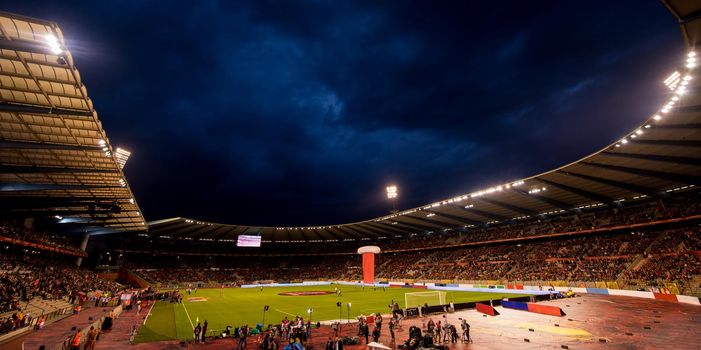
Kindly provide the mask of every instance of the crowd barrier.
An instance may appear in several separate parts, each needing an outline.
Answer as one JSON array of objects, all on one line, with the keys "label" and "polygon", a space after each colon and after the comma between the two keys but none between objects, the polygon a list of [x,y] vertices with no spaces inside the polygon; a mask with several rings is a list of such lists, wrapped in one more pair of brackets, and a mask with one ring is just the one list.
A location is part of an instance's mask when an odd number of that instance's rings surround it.
[{"label": "crowd barrier", "polygon": [[492,306],[481,303],[476,303],[475,306],[476,310],[481,313],[488,315],[494,316],[499,315],[498,311],[492,307]]},{"label": "crowd barrier", "polygon": [[554,316],[561,317],[566,315],[562,309],[556,306],[546,305],[531,303],[511,301],[502,301],[501,305],[505,308],[520,310],[525,311],[542,314]]}]

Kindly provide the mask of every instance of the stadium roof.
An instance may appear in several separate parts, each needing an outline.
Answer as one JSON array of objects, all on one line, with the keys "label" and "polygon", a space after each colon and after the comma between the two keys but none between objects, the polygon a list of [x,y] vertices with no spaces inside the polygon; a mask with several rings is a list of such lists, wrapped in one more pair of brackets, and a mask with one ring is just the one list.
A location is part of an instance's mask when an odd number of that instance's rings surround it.
[{"label": "stadium roof", "polygon": [[8,13],[0,12],[0,204],[2,217],[55,217],[58,223],[64,223],[81,231],[95,233],[119,231],[143,230],[147,229],[142,215],[119,164],[113,147],[108,139],[69,51],[65,45],[60,28],[54,23]]},{"label": "stadium roof", "polygon": [[670,67],[673,74],[665,82],[670,89],[667,102],[647,116],[639,126],[597,152],[567,165],[531,177],[502,183],[494,186],[386,216],[354,223],[305,227],[267,227],[219,224],[178,217],[148,223],[150,235],[165,238],[212,241],[233,239],[242,234],[262,235],[263,240],[280,242],[366,240],[381,238],[391,238],[423,233],[461,230],[493,224],[525,220],[604,206],[618,207],[627,202],[669,197],[672,193],[691,189],[701,184],[701,76],[699,66],[701,62],[701,49],[698,53],[693,50],[701,41],[701,4],[682,1],[663,1],[677,19],[688,51],[679,67]]}]

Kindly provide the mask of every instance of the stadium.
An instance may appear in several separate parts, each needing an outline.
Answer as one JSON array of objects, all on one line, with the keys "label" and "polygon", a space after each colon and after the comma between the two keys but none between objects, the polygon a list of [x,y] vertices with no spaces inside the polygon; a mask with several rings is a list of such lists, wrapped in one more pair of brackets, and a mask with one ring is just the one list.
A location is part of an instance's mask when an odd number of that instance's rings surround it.
[{"label": "stadium", "polygon": [[[664,103],[636,118],[636,128],[616,131],[622,135],[591,154],[529,177],[498,180],[491,185],[408,208],[397,204],[404,188],[389,182],[382,193],[392,210],[359,221],[329,224],[329,218],[318,216],[318,225],[245,225],[177,216],[154,219],[139,206],[140,193],[131,187],[124,170],[139,152],[115,146],[98,114],[102,107],[90,98],[71,45],[60,24],[11,12],[0,12],[0,207],[0,348],[5,349],[265,349],[471,349],[599,349],[701,349],[701,120],[701,4],[691,1],[663,0],[661,5],[677,23],[685,47],[663,81]],[[178,188],[158,192],[164,205]],[[272,217],[285,214],[271,205],[264,214]],[[203,184],[181,183],[182,188]],[[498,168],[512,166],[497,161]]]}]

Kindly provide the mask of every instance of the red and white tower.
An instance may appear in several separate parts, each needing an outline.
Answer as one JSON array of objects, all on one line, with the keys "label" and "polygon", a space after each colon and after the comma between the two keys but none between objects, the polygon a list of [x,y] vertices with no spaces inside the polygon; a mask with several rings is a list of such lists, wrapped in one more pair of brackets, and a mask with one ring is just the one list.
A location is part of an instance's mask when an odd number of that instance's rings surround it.
[{"label": "red and white tower", "polygon": [[375,254],[379,254],[381,251],[379,247],[375,246],[366,246],[358,248],[357,253],[362,255],[363,281],[364,284],[374,284],[375,270],[374,272],[375,264]]}]

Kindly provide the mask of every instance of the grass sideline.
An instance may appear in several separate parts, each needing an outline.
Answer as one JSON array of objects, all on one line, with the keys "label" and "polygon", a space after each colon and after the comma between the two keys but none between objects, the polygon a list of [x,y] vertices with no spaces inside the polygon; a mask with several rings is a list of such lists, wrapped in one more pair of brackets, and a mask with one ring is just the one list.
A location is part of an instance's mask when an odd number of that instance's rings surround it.
[{"label": "grass sideline", "polygon": [[[313,308],[312,321],[339,320],[339,310],[344,321],[362,315],[379,312],[388,314],[390,301],[394,300],[404,307],[404,293],[423,291],[415,289],[395,288],[379,288],[352,286],[324,285],[314,286],[266,287],[261,292],[259,288],[226,288],[222,297],[220,289],[201,289],[189,296],[185,295],[183,303],[156,302],[145,325],[141,326],[135,339],[135,343],[185,339],[191,339],[193,335],[191,321],[194,325],[207,319],[209,323],[209,330],[223,330],[228,325],[234,327],[246,324],[253,326],[262,322],[264,305],[269,305],[269,310],[265,316],[265,323],[278,323],[286,316],[291,319],[298,315],[308,318],[307,309]],[[509,294],[494,292],[449,292],[446,296],[446,302],[458,303],[523,296],[529,294]],[[278,293],[304,291],[333,291],[337,286],[343,291],[340,297],[334,294],[307,296],[283,296]],[[206,301],[188,302],[187,297],[206,297]],[[351,303],[350,318],[346,304]],[[341,302],[343,306],[339,309],[336,302]]]}]

